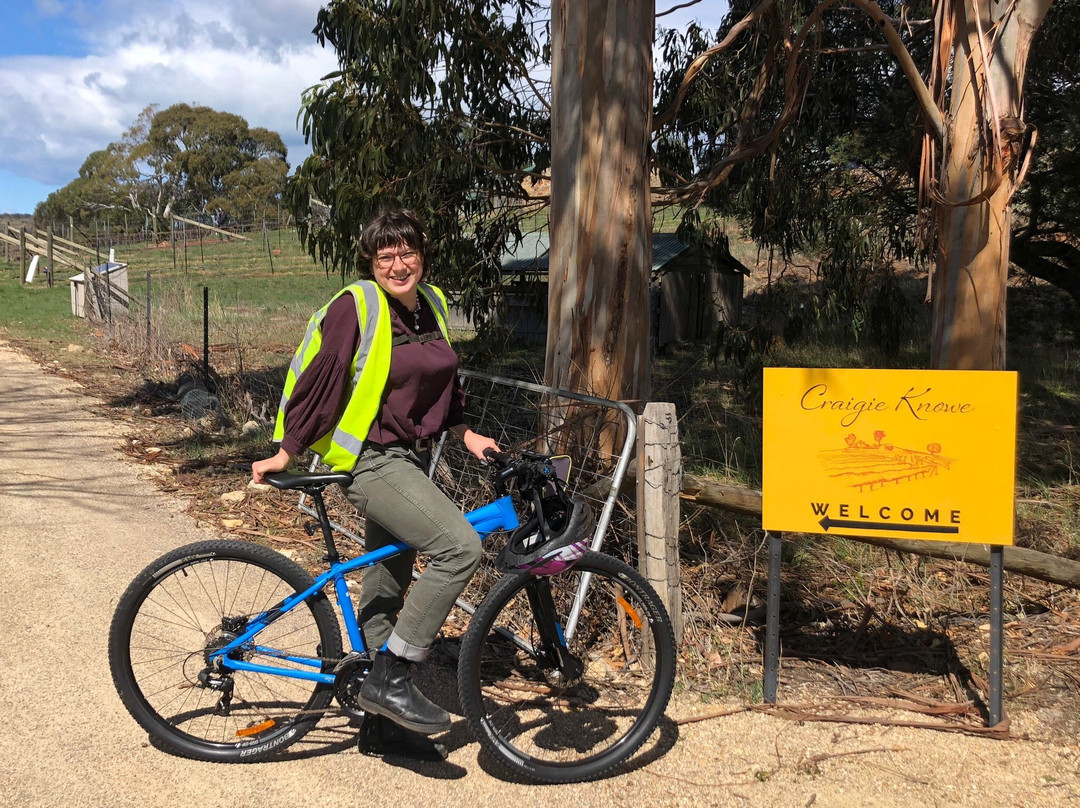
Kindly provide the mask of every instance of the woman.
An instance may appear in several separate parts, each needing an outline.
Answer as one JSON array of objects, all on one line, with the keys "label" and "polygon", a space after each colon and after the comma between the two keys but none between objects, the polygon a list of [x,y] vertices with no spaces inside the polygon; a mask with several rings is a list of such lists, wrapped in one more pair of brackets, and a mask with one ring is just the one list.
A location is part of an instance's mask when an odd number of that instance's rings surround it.
[{"label": "woman", "polygon": [[[335,470],[355,474],[346,496],[366,517],[366,546],[369,552],[398,537],[414,549],[364,571],[358,615],[368,648],[380,649],[357,697],[364,709],[425,736],[449,729],[450,715],[425,697],[411,682],[412,664],[425,658],[451,607],[480,563],[480,539],[459,510],[426,476],[432,442],[448,429],[478,458],[497,443],[465,426],[457,358],[447,339],[447,303],[441,290],[421,282],[425,271],[426,235],[412,212],[397,209],[380,214],[368,224],[361,237],[361,253],[374,279],[351,283],[313,316],[288,373],[274,437],[282,445],[276,455],[252,464],[253,482],[260,483],[266,473],[284,470],[292,459],[310,446]],[[406,600],[416,550],[431,558]]]}]

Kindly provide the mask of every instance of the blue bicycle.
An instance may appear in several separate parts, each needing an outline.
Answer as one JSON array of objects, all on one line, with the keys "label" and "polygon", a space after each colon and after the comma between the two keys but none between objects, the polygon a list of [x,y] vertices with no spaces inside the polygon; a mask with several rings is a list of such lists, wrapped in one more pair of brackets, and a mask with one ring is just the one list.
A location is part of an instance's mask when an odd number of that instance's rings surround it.
[{"label": "blue bicycle", "polygon": [[[630,758],[655,730],[670,697],[675,674],[675,646],[670,620],[656,593],[630,565],[586,548],[593,522],[587,505],[565,493],[563,479],[551,457],[523,452],[520,457],[493,455],[489,469],[496,499],[466,515],[482,537],[502,530],[510,533],[497,563],[504,574],[478,605],[462,638],[458,662],[458,693],[461,711],[481,745],[507,771],[533,781],[563,783],[597,778]],[[132,582],[118,603],[109,636],[109,660],[115,685],[127,710],[166,752],[205,761],[244,762],[268,759],[304,737],[324,715],[342,713],[358,721],[364,717],[355,697],[371,665],[345,576],[408,549],[400,542],[345,560],[337,550],[323,495],[327,486],[352,482],[349,474],[279,474],[266,477],[276,488],[302,490],[313,498],[330,568],[315,578],[282,554],[253,543],[229,540],[199,542],[174,550],[150,564]],[[341,621],[326,593],[332,587]],[[342,625],[351,648],[342,652]]]}]

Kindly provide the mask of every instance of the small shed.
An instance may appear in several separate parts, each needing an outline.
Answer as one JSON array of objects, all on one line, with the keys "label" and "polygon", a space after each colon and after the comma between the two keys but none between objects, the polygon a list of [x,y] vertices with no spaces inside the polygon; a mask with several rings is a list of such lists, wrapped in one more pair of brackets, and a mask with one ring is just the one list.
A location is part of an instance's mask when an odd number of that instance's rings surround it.
[{"label": "small shed", "polygon": [[727,240],[703,242],[699,247],[692,247],[673,234],[655,234],[653,238],[653,263],[651,283],[652,324],[655,347],[659,350],[670,345],[706,339],[715,332],[720,322],[736,326],[741,320],[744,280],[750,271],[731,255]]},{"label": "small shed", "polygon": [[[507,248],[501,257],[502,298],[500,311],[496,315],[496,322],[508,331],[529,342],[544,343],[546,336],[547,310],[547,279],[549,240],[547,231],[535,231],[523,234],[521,241]],[[469,330],[473,327],[458,304],[451,303],[448,324],[451,328]]]},{"label": "small shed", "polygon": [[69,277],[72,314],[79,317],[87,317],[87,297],[90,297],[91,312],[99,319],[104,319],[118,304],[126,311],[129,307],[127,264],[122,262],[110,261],[90,269],[92,283],[88,284],[86,272]]},{"label": "small shed", "polygon": [[[650,306],[654,347],[658,350],[677,343],[706,339],[713,334],[721,320],[735,325],[740,319],[744,278],[750,272],[731,255],[726,244],[707,243],[700,248],[690,246],[671,233],[654,233],[653,238],[653,258],[650,286]],[[507,249],[501,260],[505,306],[498,319],[507,330],[526,341],[543,342],[546,337],[548,299],[547,284],[549,253],[549,234],[545,231],[526,235],[521,242]]]}]

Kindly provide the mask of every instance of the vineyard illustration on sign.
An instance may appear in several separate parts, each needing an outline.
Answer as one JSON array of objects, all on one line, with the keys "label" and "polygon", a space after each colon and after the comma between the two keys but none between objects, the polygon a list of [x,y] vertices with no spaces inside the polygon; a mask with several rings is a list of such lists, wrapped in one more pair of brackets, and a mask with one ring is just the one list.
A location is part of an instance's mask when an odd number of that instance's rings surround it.
[{"label": "vineyard illustration on sign", "polygon": [[935,442],[928,444],[924,451],[895,446],[885,441],[886,435],[884,431],[878,430],[873,433],[873,442],[860,439],[854,432],[845,437],[846,448],[825,450],[819,453],[824,470],[833,478],[862,492],[890,485],[895,485],[937,475],[941,472],[949,470],[956,459],[943,456],[941,444]]}]

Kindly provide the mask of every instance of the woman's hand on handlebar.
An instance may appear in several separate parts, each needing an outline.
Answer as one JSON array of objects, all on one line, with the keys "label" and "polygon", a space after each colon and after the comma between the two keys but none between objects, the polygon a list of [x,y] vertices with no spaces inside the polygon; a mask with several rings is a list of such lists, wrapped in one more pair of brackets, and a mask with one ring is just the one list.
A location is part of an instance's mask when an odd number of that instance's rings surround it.
[{"label": "woman's hand on handlebar", "polygon": [[485,451],[489,449],[499,451],[498,446],[493,439],[487,437],[475,432],[463,424],[451,428],[451,430],[461,439],[468,450],[478,459],[482,461],[485,460]]},{"label": "woman's hand on handlebar", "polygon": [[264,474],[284,471],[287,467],[292,458],[284,449],[279,449],[276,455],[265,459],[253,462],[251,467],[252,473],[252,481],[256,484],[265,484]]}]

